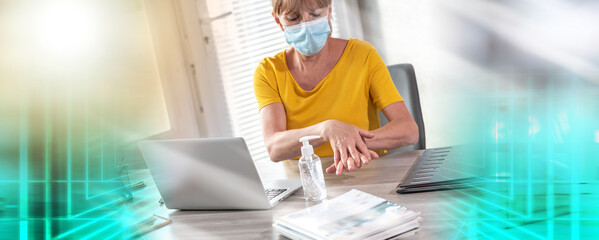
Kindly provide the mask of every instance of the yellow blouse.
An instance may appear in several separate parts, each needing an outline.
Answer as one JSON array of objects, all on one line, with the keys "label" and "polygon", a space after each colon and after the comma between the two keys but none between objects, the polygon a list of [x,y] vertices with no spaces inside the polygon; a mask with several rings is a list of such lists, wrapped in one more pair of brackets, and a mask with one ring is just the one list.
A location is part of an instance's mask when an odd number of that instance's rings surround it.
[{"label": "yellow blouse", "polygon": [[[313,90],[307,91],[303,90],[295,80],[288,69],[284,51],[277,54],[273,57],[267,57],[258,66],[254,75],[254,89],[260,111],[264,106],[280,101],[284,106],[287,119],[287,129],[297,129],[307,127],[332,118],[370,131],[381,127],[378,112],[389,104],[403,100],[394,85],[388,70],[382,59],[374,47],[366,41],[350,38],[340,59],[331,71],[318,84]],[[333,152],[330,144],[324,144],[314,149],[318,156],[332,156]]]}]

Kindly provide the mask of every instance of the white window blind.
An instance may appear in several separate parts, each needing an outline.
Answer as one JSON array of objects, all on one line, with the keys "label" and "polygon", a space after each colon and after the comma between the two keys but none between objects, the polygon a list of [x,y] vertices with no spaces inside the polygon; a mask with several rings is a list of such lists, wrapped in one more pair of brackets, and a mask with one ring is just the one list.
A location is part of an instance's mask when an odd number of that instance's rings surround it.
[{"label": "white window blind", "polygon": [[[274,20],[271,14],[272,10],[271,0],[229,0],[215,1],[207,0],[208,12],[213,19],[211,23],[213,42],[210,46],[215,47],[216,56],[225,91],[225,95],[232,119],[234,135],[244,137],[254,160],[269,160],[264,143],[259,112],[253,89],[253,74],[260,61],[269,56],[273,56],[288,47],[284,34]],[[337,25],[333,22],[333,33]]]}]

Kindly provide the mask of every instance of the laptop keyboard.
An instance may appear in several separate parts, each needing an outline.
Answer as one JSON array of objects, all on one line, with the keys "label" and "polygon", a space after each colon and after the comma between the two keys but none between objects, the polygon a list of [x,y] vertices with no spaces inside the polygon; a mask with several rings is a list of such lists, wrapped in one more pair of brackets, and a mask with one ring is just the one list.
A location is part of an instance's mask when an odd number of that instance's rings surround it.
[{"label": "laptop keyboard", "polygon": [[276,197],[287,190],[288,189],[266,189],[265,192],[269,200],[270,200]]}]

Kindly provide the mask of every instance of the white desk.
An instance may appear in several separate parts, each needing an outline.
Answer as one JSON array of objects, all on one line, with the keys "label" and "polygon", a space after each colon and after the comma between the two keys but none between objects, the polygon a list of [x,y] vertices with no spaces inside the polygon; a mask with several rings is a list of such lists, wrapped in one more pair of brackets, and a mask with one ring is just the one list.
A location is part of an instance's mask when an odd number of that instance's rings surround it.
[{"label": "white desk", "polygon": [[[422,213],[421,229],[418,233],[408,239],[454,239],[459,232],[455,229],[460,226],[460,222],[448,215],[446,203],[455,197],[459,197],[459,193],[454,191],[447,191],[404,194],[397,194],[394,189],[407,173],[412,165],[422,153],[422,151],[410,151],[387,154],[356,171],[338,176],[324,173],[329,199],[336,197],[354,188],[386,199]],[[157,204],[156,212],[169,217],[173,220],[171,224],[144,235],[146,239],[286,239],[273,230],[271,225],[279,217],[313,204],[303,200],[303,193],[301,189],[285,200],[269,210],[225,211],[179,211],[163,209],[159,209],[157,202],[159,196],[152,183],[145,182],[156,197],[149,197],[151,204]],[[299,178],[299,173],[297,167],[297,161],[292,160],[278,163],[266,162],[256,162],[262,180],[268,180],[280,178]],[[323,158],[323,169],[331,164],[333,158]]]}]

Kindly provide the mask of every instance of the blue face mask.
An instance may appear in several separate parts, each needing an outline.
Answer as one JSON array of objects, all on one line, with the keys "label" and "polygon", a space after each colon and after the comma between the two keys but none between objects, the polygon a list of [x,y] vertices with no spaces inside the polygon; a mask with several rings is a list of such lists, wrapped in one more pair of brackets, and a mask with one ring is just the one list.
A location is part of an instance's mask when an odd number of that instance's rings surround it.
[{"label": "blue face mask", "polygon": [[284,27],[286,38],[286,42],[289,44],[302,54],[307,56],[311,56],[321,51],[325,44],[328,36],[331,31],[328,21],[327,16],[308,22],[301,23],[293,26]]}]

